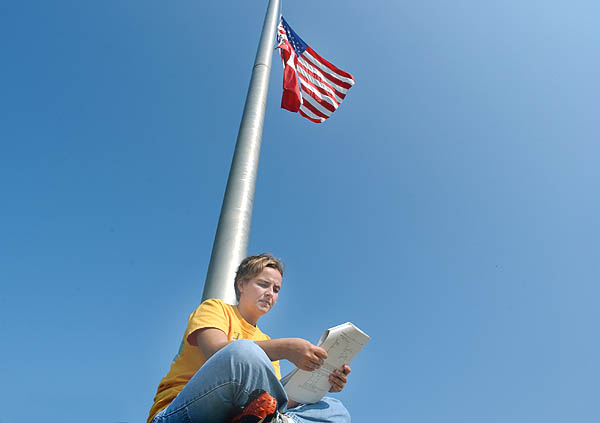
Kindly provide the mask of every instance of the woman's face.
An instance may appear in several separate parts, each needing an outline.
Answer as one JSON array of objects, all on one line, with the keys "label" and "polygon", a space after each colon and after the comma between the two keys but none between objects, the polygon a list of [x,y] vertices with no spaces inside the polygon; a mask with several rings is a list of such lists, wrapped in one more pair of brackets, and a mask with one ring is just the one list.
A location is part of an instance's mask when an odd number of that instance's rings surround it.
[{"label": "woman's face", "polygon": [[276,303],[282,282],[282,277],[278,270],[268,267],[266,267],[261,273],[247,280],[238,282],[238,287],[240,294],[238,309],[244,318],[250,323],[255,325],[259,317],[267,313]]}]

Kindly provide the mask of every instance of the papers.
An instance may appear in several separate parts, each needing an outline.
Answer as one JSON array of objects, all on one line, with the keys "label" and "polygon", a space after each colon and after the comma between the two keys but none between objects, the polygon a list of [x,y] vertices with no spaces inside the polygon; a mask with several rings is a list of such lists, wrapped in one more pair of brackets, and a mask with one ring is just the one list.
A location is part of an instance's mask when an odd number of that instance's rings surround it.
[{"label": "papers", "polygon": [[320,368],[312,372],[301,370],[297,368],[281,379],[287,393],[288,397],[298,402],[307,404],[319,401],[329,390],[331,386],[328,380],[330,374],[336,369],[340,369],[345,364],[349,364],[362,348],[371,338],[350,322],[348,322],[329,329],[324,332],[317,345],[327,351],[328,357]]}]

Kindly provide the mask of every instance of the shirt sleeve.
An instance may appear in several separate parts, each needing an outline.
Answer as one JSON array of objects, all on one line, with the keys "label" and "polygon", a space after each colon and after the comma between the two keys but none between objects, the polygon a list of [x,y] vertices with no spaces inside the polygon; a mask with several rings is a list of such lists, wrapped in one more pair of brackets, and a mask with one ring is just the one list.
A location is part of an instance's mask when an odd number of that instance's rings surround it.
[{"label": "shirt sleeve", "polygon": [[200,329],[207,328],[216,328],[221,330],[228,336],[230,325],[229,319],[221,302],[215,299],[208,299],[201,304],[190,316],[185,334],[185,339],[189,341],[188,337],[194,332]]}]

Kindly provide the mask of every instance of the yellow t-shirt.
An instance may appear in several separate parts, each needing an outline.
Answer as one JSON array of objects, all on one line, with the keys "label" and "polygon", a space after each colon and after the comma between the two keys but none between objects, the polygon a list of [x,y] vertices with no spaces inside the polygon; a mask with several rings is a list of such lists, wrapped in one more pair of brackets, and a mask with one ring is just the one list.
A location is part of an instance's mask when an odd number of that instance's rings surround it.
[{"label": "yellow t-shirt", "polygon": [[[245,321],[239,312],[237,306],[229,305],[218,299],[210,299],[205,301],[190,315],[185,333],[178,353],[175,357],[167,374],[160,382],[148,419],[149,423],[158,412],[167,407],[206,361],[200,348],[190,344],[188,337],[194,332],[203,328],[216,328],[221,330],[226,334],[228,341],[234,341],[240,339],[247,339],[256,341],[271,339],[268,335],[263,333],[256,327]],[[275,361],[273,365],[276,376],[280,379],[281,377],[279,362]]]}]

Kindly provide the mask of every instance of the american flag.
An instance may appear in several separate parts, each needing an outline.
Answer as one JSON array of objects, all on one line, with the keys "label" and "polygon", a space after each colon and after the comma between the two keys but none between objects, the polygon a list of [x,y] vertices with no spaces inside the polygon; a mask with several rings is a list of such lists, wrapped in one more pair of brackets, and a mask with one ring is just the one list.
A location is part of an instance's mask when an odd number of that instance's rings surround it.
[{"label": "american flag", "polygon": [[351,74],[339,69],[319,55],[294,32],[282,16],[278,28],[278,45],[284,68],[283,91],[281,107],[292,112],[298,112],[304,117],[316,123],[324,122],[337,109],[344,99],[348,91],[354,84],[354,80]]}]

